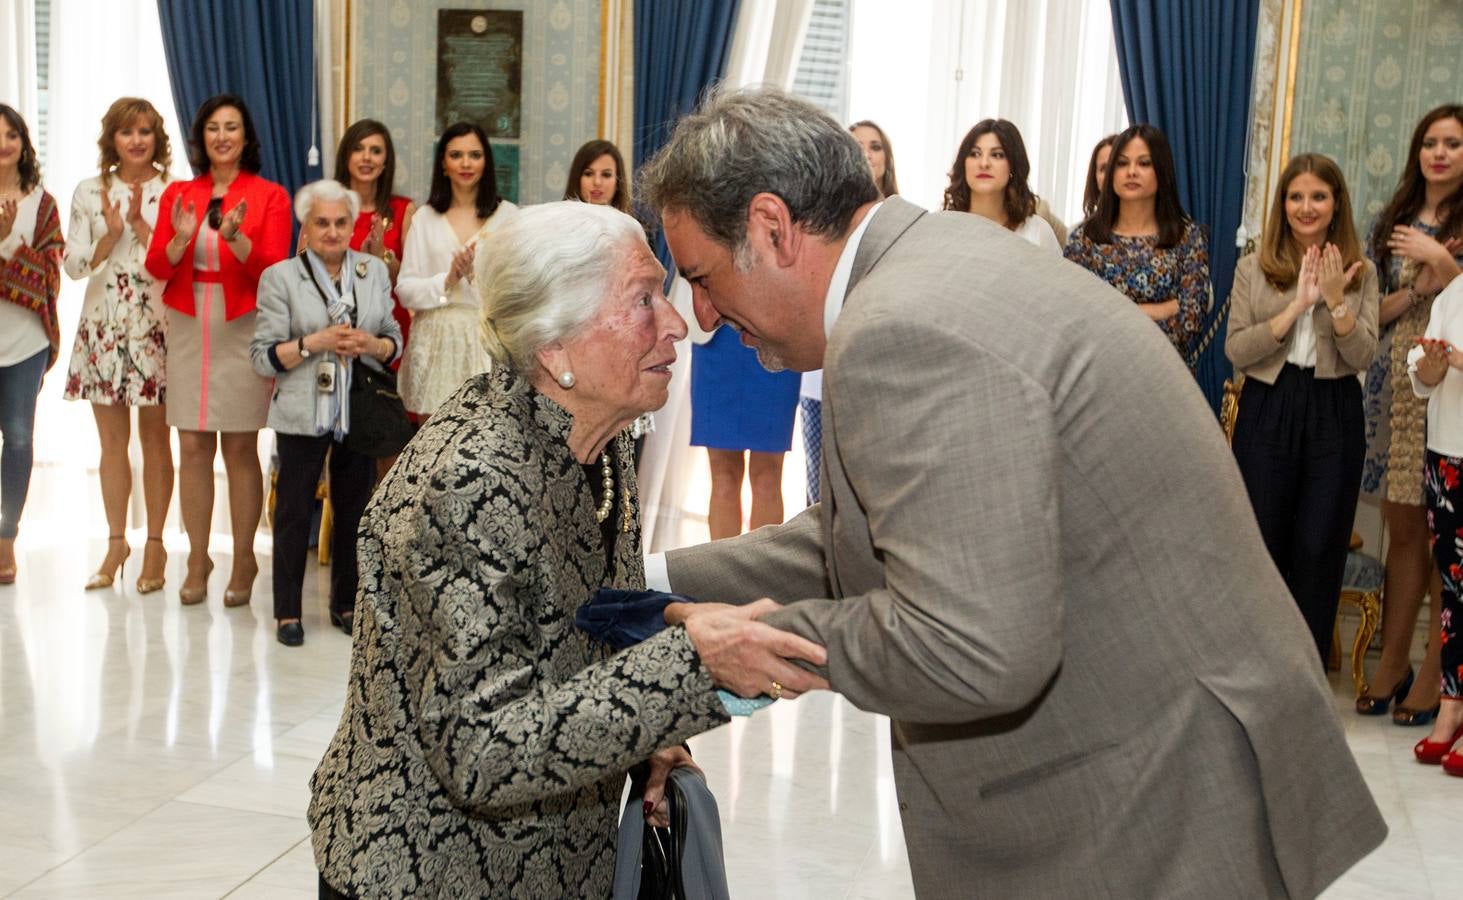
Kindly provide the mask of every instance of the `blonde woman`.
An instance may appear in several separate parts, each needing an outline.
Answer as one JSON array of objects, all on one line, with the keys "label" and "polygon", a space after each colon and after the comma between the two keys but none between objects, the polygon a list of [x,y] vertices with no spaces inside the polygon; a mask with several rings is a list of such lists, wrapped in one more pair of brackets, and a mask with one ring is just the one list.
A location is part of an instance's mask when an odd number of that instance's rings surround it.
[{"label": "blonde woman", "polygon": [[144,266],[171,160],[170,144],[160,113],[145,99],[123,97],[114,102],[103,117],[99,141],[99,174],[78,184],[72,199],[64,267],[71,279],[87,279],[87,289],[66,378],[65,399],[90,401],[100,440],[99,476],[109,533],[107,554],[86,585],[87,589],[109,588],[131,551],[125,536],[127,506],[132,486],[132,470],[128,454],[133,406],[136,410],[143,463],[143,492],[147,532],[142,569],[135,585],[140,594],[163,588],[166,556],[161,534],[173,489],[174,469],[165,408],[165,319],[160,290]]}]

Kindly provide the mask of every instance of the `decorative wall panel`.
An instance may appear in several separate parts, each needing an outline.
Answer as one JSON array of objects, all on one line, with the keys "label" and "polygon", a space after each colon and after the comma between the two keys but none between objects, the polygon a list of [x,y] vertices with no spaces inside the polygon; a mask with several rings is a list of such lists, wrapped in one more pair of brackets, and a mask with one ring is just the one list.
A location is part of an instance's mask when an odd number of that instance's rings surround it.
[{"label": "decorative wall panel", "polygon": [[1390,196],[1405,165],[1416,164],[1406,158],[1412,129],[1426,111],[1445,102],[1463,102],[1463,4],[1456,0],[1393,0],[1359,3],[1354,0],[1304,0],[1289,147],[1290,155],[1311,150],[1333,157],[1342,167],[1353,197],[1358,227],[1364,231]]},{"label": "decorative wall panel", "polygon": [[398,153],[397,190],[422,201],[429,187],[432,150],[438,132],[436,123],[437,23],[440,9],[518,10],[523,12],[521,126],[518,138],[493,139],[494,146],[514,146],[518,155],[518,203],[536,203],[560,198],[572,156],[580,144],[597,136],[601,11],[598,0],[357,0],[353,12],[351,119],[377,117],[389,127]]}]

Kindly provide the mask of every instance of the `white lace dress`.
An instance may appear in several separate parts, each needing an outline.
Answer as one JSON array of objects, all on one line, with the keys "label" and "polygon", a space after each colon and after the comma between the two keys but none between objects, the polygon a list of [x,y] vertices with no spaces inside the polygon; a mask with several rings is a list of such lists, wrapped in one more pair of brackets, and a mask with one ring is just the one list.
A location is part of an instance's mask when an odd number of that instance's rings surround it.
[{"label": "white lace dress", "polygon": [[[480,337],[480,300],[475,285],[463,278],[448,292],[444,286],[453,255],[464,246],[443,214],[425,205],[415,213],[407,237],[396,291],[401,304],[412,311],[412,324],[399,372],[399,388],[406,409],[418,415],[430,415],[469,378],[488,372],[491,363]],[[516,212],[518,207],[504,199],[473,240],[505,224]]]}]

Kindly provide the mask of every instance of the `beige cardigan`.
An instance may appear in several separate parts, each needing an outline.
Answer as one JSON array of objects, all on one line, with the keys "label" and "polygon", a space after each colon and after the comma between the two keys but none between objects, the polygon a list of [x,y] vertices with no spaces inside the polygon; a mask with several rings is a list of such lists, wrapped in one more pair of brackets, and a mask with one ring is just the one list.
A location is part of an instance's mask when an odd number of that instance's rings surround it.
[{"label": "beige cardigan", "polygon": [[[1233,283],[1225,349],[1226,355],[1238,373],[1272,385],[1286,362],[1295,333],[1294,327],[1277,343],[1270,330],[1268,322],[1295,298],[1296,285],[1280,292],[1267,280],[1259,265],[1259,253],[1251,253],[1238,261]],[[1317,344],[1315,378],[1332,379],[1356,374],[1369,366],[1377,345],[1379,309],[1379,289],[1375,266],[1365,260],[1363,270],[1352,287],[1345,292],[1345,301],[1356,318],[1356,325],[1344,338],[1334,336],[1331,312],[1322,304],[1311,311]]]}]

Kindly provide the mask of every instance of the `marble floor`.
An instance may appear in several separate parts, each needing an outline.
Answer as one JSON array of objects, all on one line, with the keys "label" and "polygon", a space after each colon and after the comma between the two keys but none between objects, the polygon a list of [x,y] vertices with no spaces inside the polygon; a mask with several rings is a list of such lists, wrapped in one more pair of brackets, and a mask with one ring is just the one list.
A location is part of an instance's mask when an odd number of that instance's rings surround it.
[{"label": "marble floor", "polygon": [[[174,545],[165,591],[144,597],[128,584],[88,593],[80,588],[102,550],[101,542],[22,541],[20,580],[0,595],[0,897],[314,897],[315,876],[304,814],[310,775],[336,725],[350,641],[323,623],[325,576],[312,565],[307,579],[306,646],[291,651],[274,642],[266,565],[250,608],[226,610],[220,601],[230,562],[220,546],[208,604],[185,609],[176,602],[183,547]],[[692,746],[720,802],[730,882],[735,898],[852,898],[896,900],[913,896],[892,784],[885,719],[860,712],[836,696],[823,694],[784,704],[693,740]],[[1463,797],[1463,781],[1414,764],[1409,750],[1419,733],[1349,713],[1348,685],[1332,677],[1351,743],[1392,829],[1387,843],[1328,892],[1326,898],[1456,898],[1463,894],[1463,851],[1456,838]]]}]

